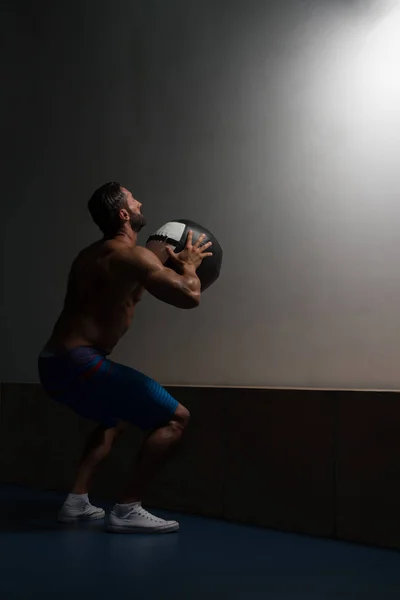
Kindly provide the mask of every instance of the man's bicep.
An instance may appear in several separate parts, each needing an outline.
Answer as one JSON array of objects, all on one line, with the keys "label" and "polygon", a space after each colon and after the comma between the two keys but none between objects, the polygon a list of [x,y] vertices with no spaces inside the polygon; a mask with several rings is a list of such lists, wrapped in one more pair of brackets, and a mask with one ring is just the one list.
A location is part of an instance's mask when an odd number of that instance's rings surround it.
[{"label": "man's bicep", "polygon": [[150,274],[164,268],[161,262],[155,254],[145,248],[138,247],[133,250],[127,251],[121,254],[119,258],[124,267],[125,273],[127,276],[132,277],[143,283],[148,278]]},{"label": "man's bicep", "polygon": [[197,296],[186,283],[185,279],[172,270],[161,265],[161,269],[155,269],[150,272],[143,284],[145,288],[151,295],[164,302],[179,308],[187,309],[196,307],[199,301]]},{"label": "man's bicep", "polygon": [[153,253],[145,248],[140,247],[134,250],[131,260],[131,265],[136,277],[148,291],[154,295],[164,294],[169,289],[174,289],[180,286],[181,282],[181,277],[174,271],[164,266],[158,257]]},{"label": "man's bicep", "polygon": [[188,287],[185,279],[174,271],[164,266],[158,257],[149,250],[142,247],[137,247],[132,253],[129,258],[129,264],[131,272],[131,276],[142,284],[145,289],[153,296],[162,301],[180,308],[191,308],[197,306],[198,302],[197,295]]},{"label": "man's bicep", "polygon": [[183,277],[171,269],[164,266],[160,259],[149,250],[141,248],[138,254],[138,258],[140,262],[141,276],[141,283],[150,294],[162,301],[180,308],[192,308],[198,305],[198,296],[190,286],[191,281]]}]

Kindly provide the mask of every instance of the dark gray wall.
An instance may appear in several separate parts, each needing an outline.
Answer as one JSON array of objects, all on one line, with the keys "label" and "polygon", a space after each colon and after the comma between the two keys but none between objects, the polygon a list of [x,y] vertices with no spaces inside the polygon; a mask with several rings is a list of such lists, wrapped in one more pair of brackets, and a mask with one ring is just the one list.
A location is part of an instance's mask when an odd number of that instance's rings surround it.
[{"label": "dark gray wall", "polygon": [[[127,1],[99,2],[84,0],[65,3],[43,2],[9,2],[4,8],[5,78],[8,82],[2,113],[6,153],[2,191],[3,286],[1,363],[3,381],[36,381],[35,355],[48,335],[62,303],[68,266],[77,251],[97,235],[86,212],[86,200],[93,188],[110,178],[120,180],[143,201],[151,230],[175,216],[186,216],[203,223],[216,233],[226,251],[222,279],[204,295],[203,307],[193,312],[178,311],[149,299],[140,306],[134,328],[118,347],[116,358],[142,369],[165,383],[399,388],[400,337],[396,328],[400,318],[398,257],[400,110],[398,11],[391,2],[277,0]],[[190,348],[203,348],[202,360],[193,360]]]}]

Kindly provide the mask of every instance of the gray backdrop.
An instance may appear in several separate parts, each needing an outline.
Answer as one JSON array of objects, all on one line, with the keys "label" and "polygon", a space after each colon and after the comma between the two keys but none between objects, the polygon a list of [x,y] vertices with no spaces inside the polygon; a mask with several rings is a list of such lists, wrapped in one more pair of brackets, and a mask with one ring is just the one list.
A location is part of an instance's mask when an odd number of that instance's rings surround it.
[{"label": "gray backdrop", "polygon": [[183,312],[148,298],[139,306],[133,327],[113,356],[169,384],[265,385],[394,388],[400,387],[400,278],[399,274],[400,154],[399,11],[392,2],[273,0],[141,0],[75,0],[65,4],[46,2],[10,2],[3,5],[3,74],[2,116],[4,155],[3,159],[1,233],[3,245],[1,327],[1,377],[3,381],[36,381],[36,355],[49,334],[62,304],[68,268],[77,251],[99,236],[85,208],[92,189],[111,178],[122,182],[143,202],[149,225],[147,234],[172,217],[186,217],[201,222],[216,234],[226,253],[220,281],[205,294],[199,310]]}]

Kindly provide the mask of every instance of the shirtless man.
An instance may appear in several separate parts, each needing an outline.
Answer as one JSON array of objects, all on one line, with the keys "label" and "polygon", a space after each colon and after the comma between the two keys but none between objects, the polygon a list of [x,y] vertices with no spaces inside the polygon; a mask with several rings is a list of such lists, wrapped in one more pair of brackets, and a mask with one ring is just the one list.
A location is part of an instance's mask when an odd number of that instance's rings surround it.
[{"label": "shirtless man", "polygon": [[177,271],[165,267],[157,255],[146,248],[137,246],[137,234],[146,223],[139,203],[126,188],[112,181],[97,189],[89,201],[88,207],[93,219],[104,234],[104,238],[85,249],[78,255],[71,267],[64,307],[51,336],[39,358],[39,374],[43,388],[51,398],[68,406],[78,414],[99,423],[87,442],[79,465],[74,485],[59,513],[59,521],[66,523],[104,518],[104,511],[90,504],[88,494],[94,470],[108,455],[113,444],[129,423],[149,433],[142,446],[130,480],[120,501],[111,511],[108,529],[121,532],[170,532],[179,530],[178,522],[159,519],[142,509],[141,502],[146,486],[180,439],[189,422],[189,412],[156,382],[135,370],[112,361],[107,357],[130,326],[136,306],[145,290],[160,300],[183,309],[197,308],[200,300],[200,282],[195,272],[204,259],[212,255],[208,250],[211,243],[202,244],[203,235],[194,243],[190,232],[185,249],[177,255],[167,246],[167,252]]}]

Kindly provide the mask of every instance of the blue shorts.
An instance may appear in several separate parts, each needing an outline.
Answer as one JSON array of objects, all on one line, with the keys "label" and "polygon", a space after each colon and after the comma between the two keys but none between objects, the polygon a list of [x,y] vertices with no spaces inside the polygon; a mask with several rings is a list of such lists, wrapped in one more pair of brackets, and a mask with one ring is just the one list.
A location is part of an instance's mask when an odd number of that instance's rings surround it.
[{"label": "blue shorts", "polygon": [[116,363],[108,359],[105,353],[91,347],[78,347],[62,353],[51,353],[43,351],[39,357],[38,364],[40,381],[45,391],[52,399],[66,405],[79,415],[99,423],[108,428],[116,426],[121,420],[131,423],[144,431],[157,428],[169,421],[175,413],[178,403],[164,388],[152,379],[133,369]]}]

